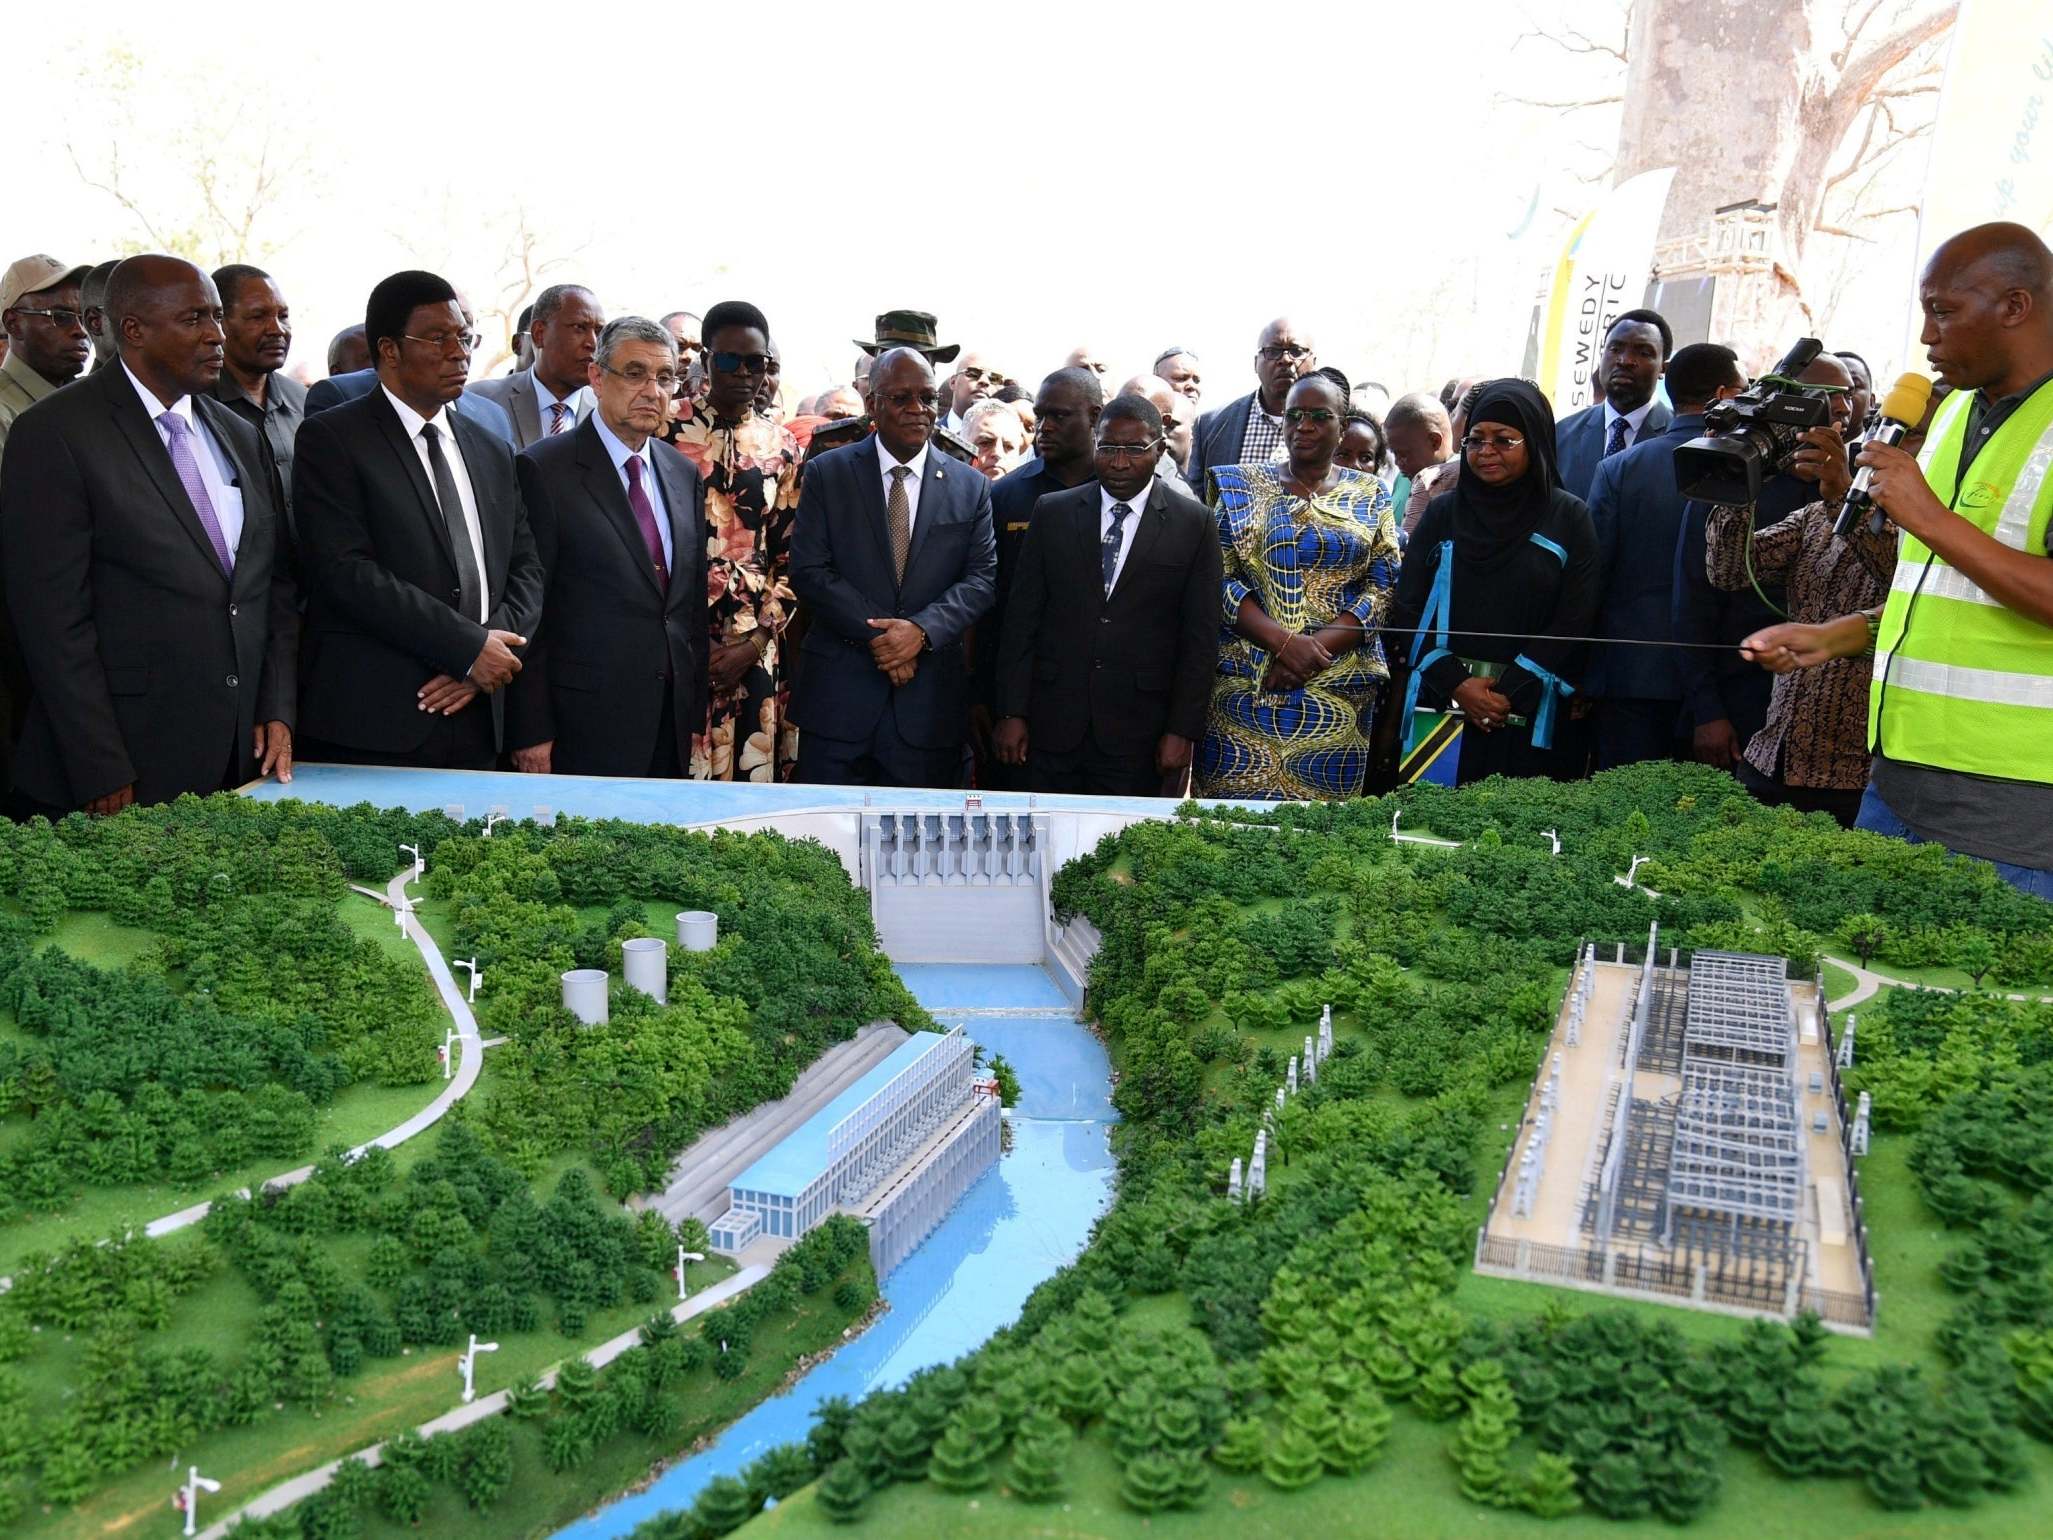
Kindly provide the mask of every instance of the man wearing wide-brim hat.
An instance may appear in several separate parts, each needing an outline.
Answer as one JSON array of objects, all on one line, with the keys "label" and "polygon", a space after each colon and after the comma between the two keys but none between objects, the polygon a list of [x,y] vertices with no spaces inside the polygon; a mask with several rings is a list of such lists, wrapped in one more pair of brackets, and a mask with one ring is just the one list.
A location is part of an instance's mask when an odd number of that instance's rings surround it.
[{"label": "man wearing wide-brim hat", "polygon": [[957,357],[961,344],[953,343],[943,346],[938,343],[938,322],[932,313],[914,310],[891,310],[876,316],[874,338],[870,340],[854,339],[856,346],[871,358],[890,348],[903,346],[918,349],[933,363],[949,363]]}]

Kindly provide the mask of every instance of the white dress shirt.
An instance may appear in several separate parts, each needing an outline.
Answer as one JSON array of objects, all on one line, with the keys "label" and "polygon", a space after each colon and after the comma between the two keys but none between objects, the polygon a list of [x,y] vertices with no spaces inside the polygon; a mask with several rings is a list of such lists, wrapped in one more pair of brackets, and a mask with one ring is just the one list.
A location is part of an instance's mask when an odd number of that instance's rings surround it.
[{"label": "white dress shirt", "polygon": [[399,417],[424,471],[432,495],[435,487],[433,467],[422,429],[431,422],[438,430],[443,451],[457,488],[461,510],[479,578],[478,609],[472,618],[485,625],[490,612],[489,582],[482,542],[481,524],[474,489],[453,426],[446,402],[432,418],[424,418],[380,382],[380,388]]},{"label": "white dress shirt", "polygon": [[665,571],[674,571],[673,538],[667,509],[655,471],[649,441],[645,441],[641,450],[632,450],[612,432],[600,414],[595,411],[590,418],[614,465],[624,491],[629,489],[627,462],[634,458],[643,462],[640,474],[641,484],[653,511],[663,554]]},{"label": "white dress shirt", "polygon": [[550,436],[554,406],[560,402],[566,409],[563,432],[575,426],[588,398],[589,387],[581,386],[567,397],[558,398],[540,378],[537,371],[530,369],[529,373],[536,394],[539,428],[543,436]]},{"label": "white dress shirt", "polygon": [[910,461],[900,462],[894,457],[880,435],[875,435],[885,506],[888,511],[893,480],[892,469],[902,463],[912,474],[905,479],[905,491],[909,509],[908,532],[915,530],[924,468],[930,448],[925,444]]},{"label": "white dress shirt", "polygon": [[171,445],[171,431],[158,419],[168,411],[185,420],[197,445],[202,446],[193,457],[229,551],[237,554],[245,520],[242,492],[235,483],[235,471],[225,452],[195,413],[190,395],[165,404],[129,369],[124,359],[122,366],[168,453]]},{"label": "white dress shirt", "polygon": [[1100,547],[1113,528],[1114,522],[1112,511],[1114,504],[1124,502],[1130,511],[1120,523],[1121,543],[1115,560],[1111,587],[1115,589],[1133,545],[1138,524],[1151,494],[1154,482],[1153,476],[1132,498],[1118,498],[1101,486]]},{"label": "white dress shirt", "polygon": [[1619,414],[1606,398],[1604,404],[1604,444],[1608,446],[1617,421],[1622,415],[1629,426],[1626,442],[1626,448],[1637,442],[1640,431],[1652,409],[1656,398],[1652,397],[1631,412]]}]

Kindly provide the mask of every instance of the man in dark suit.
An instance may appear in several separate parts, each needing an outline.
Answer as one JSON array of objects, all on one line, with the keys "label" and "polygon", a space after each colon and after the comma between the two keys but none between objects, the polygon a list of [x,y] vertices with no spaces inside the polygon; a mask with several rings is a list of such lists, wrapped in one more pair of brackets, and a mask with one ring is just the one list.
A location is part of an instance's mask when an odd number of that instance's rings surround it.
[{"label": "man in dark suit", "polygon": [[875,435],[809,462],[794,523],[791,581],[810,613],[792,715],[801,728],[797,780],[814,783],[942,786],[960,784],[969,692],[963,638],[993,601],[996,564],[988,480],[929,449],[939,404],[933,369],[919,351],[900,346],[880,356],[871,378]]},{"label": "man in dark suit", "polygon": [[517,654],[539,621],[544,576],[521,499],[511,449],[452,408],[467,375],[473,336],[449,283],[434,274],[407,270],[379,282],[367,303],[366,334],[378,359],[379,388],[307,420],[296,444],[295,505],[311,593],[305,618],[301,708],[305,759],[472,769],[492,768],[502,738],[503,687],[521,669]]},{"label": "man in dark suit", "polygon": [[604,317],[597,298],[583,286],[562,283],[545,288],[532,306],[527,331],[533,346],[533,364],[503,378],[481,381],[468,387],[467,394],[493,401],[506,410],[513,423],[516,449],[524,449],[546,437],[568,432],[590,409],[591,395],[587,383]]},{"label": "man in dark suit", "polygon": [[1599,463],[1588,501],[1604,574],[1594,633],[1628,645],[1594,646],[1582,693],[1594,702],[1597,767],[1608,769],[1647,760],[1677,757],[1682,746],[1682,671],[1678,649],[1658,644],[1675,640],[1673,561],[1686,503],[1676,486],[1675,451],[1703,432],[1703,413],[1711,401],[1735,394],[1745,385],[1732,349],[1701,342],[1679,349],[1665,371],[1676,412],[1667,430]]},{"label": "man in dark suit", "polygon": [[1207,471],[1219,464],[1262,463],[1283,457],[1283,403],[1295,381],[1319,367],[1311,335],[1285,317],[1271,321],[1260,336],[1254,362],[1259,388],[1217,410],[1201,413],[1192,432],[1187,480],[1202,492]]},{"label": "man in dark suit", "polygon": [[664,426],[679,366],[671,331],[653,320],[629,315],[606,324],[588,372],[594,408],[577,427],[537,442],[517,458],[522,491],[545,574],[544,618],[508,698],[508,737],[517,769],[535,773],[677,777],[689,770],[692,738],[703,720],[707,632],[703,485],[690,460],[653,436]]},{"label": "man in dark suit", "polygon": [[1096,482],[1042,497],[1034,511],[1010,596],[999,668],[997,755],[1008,764],[1025,766],[1033,790],[1116,795],[1182,794],[1217,667],[1222,563],[1216,520],[1157,464],[1165,438],[1160,413],[1145,397],[1119,396],[1102,410],[1095,429]]},{"label": "man in dark suit", "polygon": [[1672,331],[1664,318],[1653,310],[1637,309],[1620,313],[1607,331],[1595,381],[1604,399],[1560,421],[1556,429],[1557,464],[1564,489],[1587,502],[1597,465],[1604,459],[1665,432],[1673,415],[1654,395],[1672,348]]},{"label": "man in dark suit", "polygon": [[223,365],[222,310],[207,274],[177,258],[154,255],[126,259],[109,279],[104,319],[119,345],[119,363],[37,403],[16,420],[0,476],[0,528],[7,600],[33,694],[15,765],[17,813],[115,812],[128,805],[222,790],[259,773],[291,778],[298,609],[283,553],[282,515],[258,434],[211,395]]},{"label": "man in dark suit", "polygon": [[[380,382],[376,356],[361,327],[355,327],[359,346],[372,354],[368,365],[341,373],[334,366],[336,346],[343,341],[341,333],[332,344],[329,377],[308,387],[304,413],[311,417],[343,403],[372,393]],[[468,417],[501,438],[511,449],[519,447],[512,417],[501,404],[468,387],[449,407],[456,415]],[[460,290],[457,300],[474,352],[479,342],[473,310]]]}]

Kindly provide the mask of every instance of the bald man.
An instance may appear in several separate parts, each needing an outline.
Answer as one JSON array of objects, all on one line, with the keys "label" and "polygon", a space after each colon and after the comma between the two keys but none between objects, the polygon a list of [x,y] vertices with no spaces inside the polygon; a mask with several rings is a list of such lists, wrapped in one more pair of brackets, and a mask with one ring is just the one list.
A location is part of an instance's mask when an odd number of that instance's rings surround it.
[{"label": "bald man", "polygon": [[257,772],[290,779],[298,612],[287,569],[280,500],[256,431],[212,396],[225,360],[221,303],[208,274],[175,257],[151,255],[124,260],[109,279],[104,316],[119,348],[119,362],[34,405],[17,419],[0,474],[0,542],[7,600],[33,693],[15,764],[15,813],[107,812],[235,786]]},{"label": "bald man", "polygon": [[1221,408],[1200,415],[1193,431],[1188,470],[1191,484],[1202,489],[1206,472],[1218,464],[1264,463],[1284,456],[1282,411],[1287,394],[1297,379],[1317,368],[1316,351],[1309,331],[1287,318],[1274,319],[1261,331],[1254,359],[1257,389]]},{"label": "bald man", "polygon": [[1893,584],[1882,609],[1814,625],[1776,624],[1747,637],[1741,651],[1778,673],[1874,649],[1867,743],[1874,756],[1857,826],[1990,860],[2004,879],[2027,893],[2053,900],[2053,253],[2036,233],[2017,223],[1973,227],[1939,246],[1921,276],[1922,341],[1939,379],[1952,386],[1917,460],[1896,446],[1870,442],[1860,453],[1875,504],[1901,534]]}]

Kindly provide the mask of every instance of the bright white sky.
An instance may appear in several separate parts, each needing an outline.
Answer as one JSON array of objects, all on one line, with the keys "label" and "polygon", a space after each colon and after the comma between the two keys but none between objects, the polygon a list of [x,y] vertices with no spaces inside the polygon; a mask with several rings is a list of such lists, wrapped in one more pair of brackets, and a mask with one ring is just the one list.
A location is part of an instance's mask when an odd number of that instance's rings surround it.
[{"label": "bright white sky", "polygon": [[[1517,37],[1533,23],[1513,0],[1433,4],[1153,5],[1045,0],[1037,6],[811,3],[554,8],[425,0],[192,14],[170,31],[161,8],[111,0],[85,30],[130,49],[137,69],[119,102],[104,87],[108,51],[98,42],[42,55],[10,41],[11,166],[0,211],[0,253],[46,250],[79,263],[157,245],[113,197],[84,185],[67,146],[97,175],[120,154],[123,191],[159,229],[197,222],[209,154],[233,204],[267,138],[273,161],[301,157],[275,206],[257,221],[251,257],[277,276],[296,312],[295,358],[319,356],[379,276],[409,264],[442,270],[486,312],[519,270],[510,257],[523,208],[550,280],[588,283],[613,315],[751,299],[769,314],[794,396],[847,379],[855,338],[887,307],[934,310],[943,332],[1031,382],[1084,342],[1129,374],[1176,341],[1202,354],[1208,405],[1248,389],[1254,338],[1266,319],[1287,312],[1314,331],[1323,360],[1401,390],[1519,366],[1531,300],[1567,221],[1598,195],[1572,171],[1606,167],[1616,119],[1601,110],[1571,117],[1503,103],[1500,93],[1585,94],[1593,65]],[[1607,37],[1617,30],[1617,0],[1534,0]]]}]

